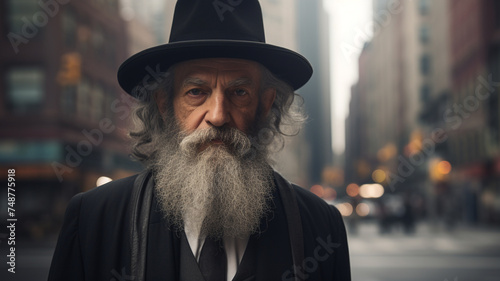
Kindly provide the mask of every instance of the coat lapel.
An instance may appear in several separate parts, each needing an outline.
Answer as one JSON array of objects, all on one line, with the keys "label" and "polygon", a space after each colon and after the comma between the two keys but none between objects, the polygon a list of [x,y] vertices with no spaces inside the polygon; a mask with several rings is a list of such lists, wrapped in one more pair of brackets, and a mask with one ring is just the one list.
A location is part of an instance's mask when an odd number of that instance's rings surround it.
[{"label": "coat lapel", "polygon": [[181,235],[180,250],[181,248],[180,255],[180,281],[205,281],[195,257],[190,247],[186,236],[183,231]]},{"label": "coat lapel", "polygon": [[147,246],[146,279],[144,280],[179,280],[180,256],[180,234],[169,229],[168,225],[157,205],[155,197],[153,197],[148,233]]},{"label": "coat lapel", "polygon": [[234,281],[267,280],[281,280],[284,272],[293,268],[293,264],[288,230],[289,230],[280,194],[277,187],[273,194],[272,210],[269,213],[266,218],[261,221],[260,232],[256,234],[251,235],[241,263],[233,280]]}]

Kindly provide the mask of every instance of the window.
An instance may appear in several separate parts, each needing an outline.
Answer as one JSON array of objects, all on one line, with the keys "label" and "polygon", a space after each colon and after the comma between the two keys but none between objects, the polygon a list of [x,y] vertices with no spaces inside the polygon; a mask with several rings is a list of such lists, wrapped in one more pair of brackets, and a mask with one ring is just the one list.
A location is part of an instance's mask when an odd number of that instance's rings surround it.
[{"label": "window", "polygon": [[104,90],[104,117],[111,118],[115,115],[114,114],[111,107],[112,102],[115,100],[113,89],[114,88],[108,87],[107,86]]},{"label": "window", "polygon": [[77,19],[76,21],[75,13],[69,8],[64,10],[64,12],[62,16],[62,26],[64,42],[67,48],[74,48],[76,45],[77,23]]},{"label": "window", "polygon": [[429,42],[430,35],[428,26],[424,25],[423,24],[420,28],[419,36],[420,38],[420,42],[423,44],[425,44]]},{"label": "window", "polygon": [[421,15],[426,15],[429,11],[430,5],[430,1],[428,0],[419,0],[418,5],[419,3],[419,10]]},{"label": "window", "polygon": [[77,87],[77,99],[76,97],[77,103],[76,105],[77,109],[77,114],[79,118],[85,119],[89,118],[90,98],[90,86],[88,81],[84,77],[80,82]]},{"label": "window", "polygon": [[103,118],[104,95],[103,89],[101,85],[99,84],[95,84],[91,92],[90,100],[91,104],[90,111],[91,119],[95,121],[98,121]]},{"label": "window", "polygon": [[421,57],[420,66],[421,73],[422,75],[426,75],[430,73],[431,68],[430,63],[431,65],[431,60],[429,55],[426,54]]},{"label": "window", "polygon": [[7,95],[12,111],[23,113],[29,111],[38,110],[43,100],[44,94],[44,73],[39,67],[20,67],[11,69],[7,74]]},{"label": "window", "polygon": [[98,24],[94,29],[92,33],[91,42],[93,50],[93,52],[103,59],[106,57],[105,44],[105,38],[103,30]]},{"label": "window", "polygon": [[76,110],[76,103],[77,89],[75,85],[67,85],[62,88],[61,99],[61,112],[62,112],[66,115],[70,116],[75,114]]},{"label": "window", "polygon": [[424,103],[428,102],[430,98],[431,90],[430,86],[428,85],[423,85],[420,90],[420,100]]},{"label": "window", "polygon": [[9,31],[14,33],[21,34],[22,26],[26,24],[23,20],[23,17],[32,23],[33,16],[38,12],[40,8],[37,1],[29,0],[8,0],[8,11],[7,13],[8,17],[8,21]]},{"label": "window", "polygon": [[16,140],[0,140],[0,164],[25,163],[29,163],[59,161],[63,158],[62,151],[62,147],[60,143],[56,141],[28,141],[28,142]]}]

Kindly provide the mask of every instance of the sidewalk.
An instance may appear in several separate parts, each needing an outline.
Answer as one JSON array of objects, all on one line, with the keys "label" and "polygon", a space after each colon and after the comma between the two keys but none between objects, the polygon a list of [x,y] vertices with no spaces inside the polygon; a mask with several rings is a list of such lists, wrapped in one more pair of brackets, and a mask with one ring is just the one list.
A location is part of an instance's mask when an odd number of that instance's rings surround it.
[{"label": "sidewalk", "polygon": [[414,234],[408,235],[400,231],[395,231],[391,233],[380,235],[378,225],[374,222],[368,222],[366,223],[360,223],[358,227],[358,233],[355,235],[348,232],[349,244],[351,255],[382,254],[402,254],[406,255],[439,253],[453,255],[458,254],[490,256],[500,256],[500,229],[474,228],[461,226],[450,232],[434,227],[427,223],[419,223]]}]

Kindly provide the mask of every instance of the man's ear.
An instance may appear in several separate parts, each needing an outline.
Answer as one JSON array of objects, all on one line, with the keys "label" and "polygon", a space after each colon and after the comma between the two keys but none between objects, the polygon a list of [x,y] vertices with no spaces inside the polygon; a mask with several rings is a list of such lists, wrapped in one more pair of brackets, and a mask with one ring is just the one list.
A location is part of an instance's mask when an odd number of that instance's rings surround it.
[{"label": "man's ear", "polygon": [[272,103],[273,104],[276,97],[276,89],[272,88],[267,88],[269,89],[265,89],[261,97],[261,102],[262,114],[264,118],[267,117],[272,107]]}]

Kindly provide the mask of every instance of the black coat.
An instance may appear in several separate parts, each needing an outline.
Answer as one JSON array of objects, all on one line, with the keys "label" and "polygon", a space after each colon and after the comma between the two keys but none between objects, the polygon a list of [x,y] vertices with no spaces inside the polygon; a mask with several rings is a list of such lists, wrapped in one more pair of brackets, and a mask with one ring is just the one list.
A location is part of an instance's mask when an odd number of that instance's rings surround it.
[{"label": "black coat", "polygon": [[[70,201],[53,258],[49,276],[49,281],[64,280],[112,281],[127,280],[180,280],[182,234],[169,229],[168,224],[156,206],[156,201],[153,195],[147,219],[139,222],[144,223],[145,265],[142,274],[138,274],[136,259],[132,258],[137,251],[137,238],[131,231],[134,223],[133,217],[139,216],[133,211],[134,193],[137,193],[136,176],[114,181],[87,192],[78,194]],[[275,181],[278,187],[273,195],[273,210],[261,223],[261,232],[250,237],[247,248],[234,280],[295,280],[319,280],[335,280],[344,281],[351,280],[347,240],[344,224],[338,210],[306,190],[285,181],[279,174],[274,173]],[[289,189],[295,194],[298,223],[290,219],[294,209],[289,208],[290,197],[284,195]],[[302,258],[294,263],[297,250],[292,251],[292,245],[301,245],[293,248],[301,248]],[[195,265],[191,265],[194,272],[198,271]],[[183,258],[184,269],[188,266]]]}]

